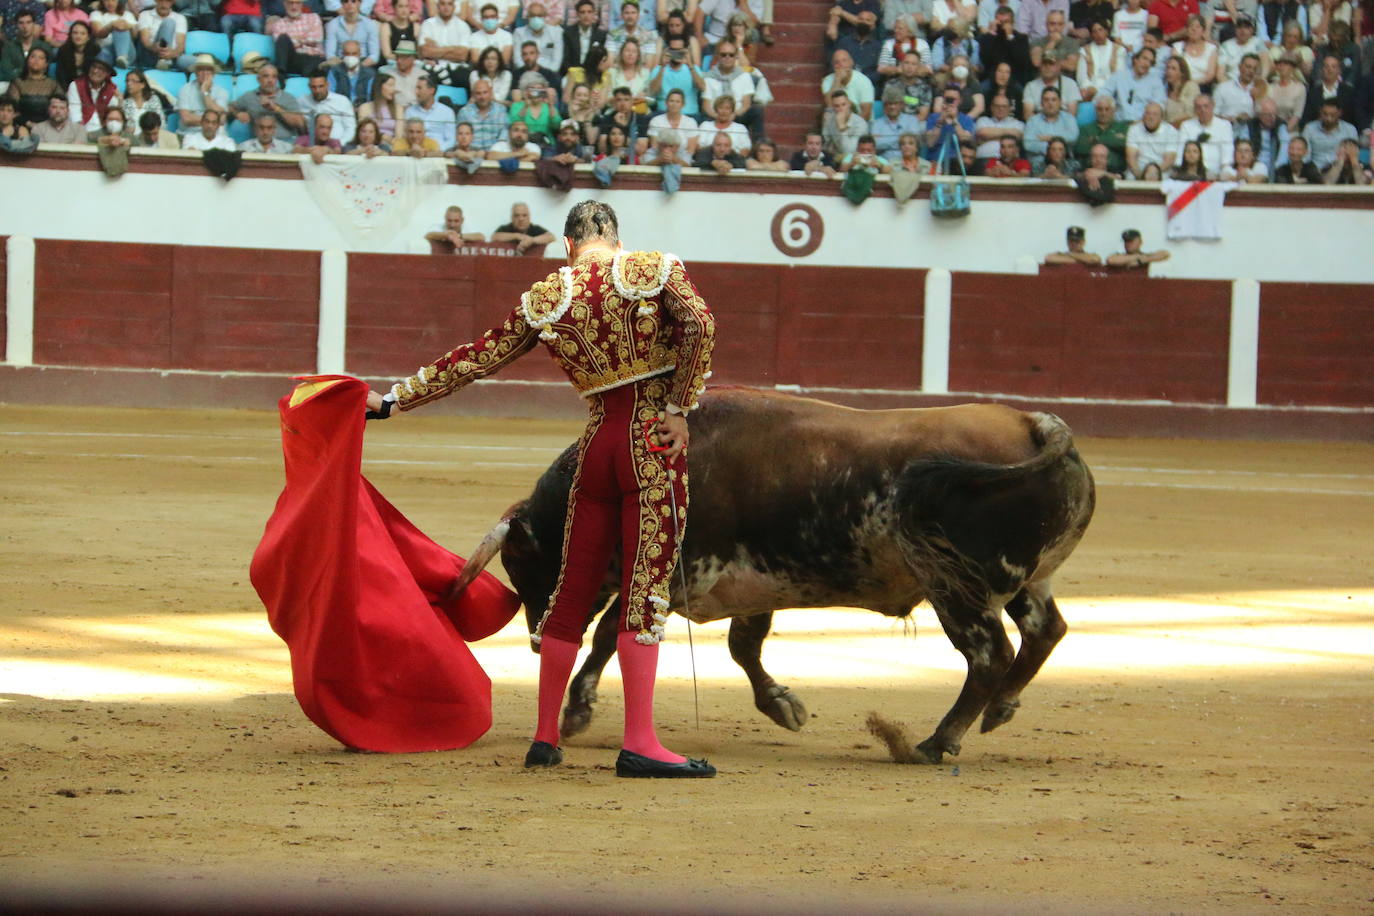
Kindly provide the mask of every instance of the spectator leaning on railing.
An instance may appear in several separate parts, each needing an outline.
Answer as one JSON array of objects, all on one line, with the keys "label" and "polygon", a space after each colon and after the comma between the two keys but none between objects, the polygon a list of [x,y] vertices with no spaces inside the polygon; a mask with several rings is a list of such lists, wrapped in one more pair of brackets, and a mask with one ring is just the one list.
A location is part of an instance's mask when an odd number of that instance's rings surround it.
[{"label": "spectator leaning on railing", "polygon": [[705,171],[714,171],[718,174],[725,175],[734,170],[744,170],[747,165],[745,158],[733,149],[730,136],[725,133],[717,133],[709,146],[701,145],[693,158],[693,165]]}]

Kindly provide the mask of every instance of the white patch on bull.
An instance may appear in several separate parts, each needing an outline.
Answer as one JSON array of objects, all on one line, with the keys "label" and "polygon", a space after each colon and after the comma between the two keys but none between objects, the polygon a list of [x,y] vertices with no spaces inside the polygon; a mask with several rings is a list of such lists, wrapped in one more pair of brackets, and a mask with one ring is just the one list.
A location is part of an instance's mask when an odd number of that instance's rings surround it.
[{"label": "white patch on bull", "polygon": [[1029,571],[1026,567],[1015,564],[1009,562],[1006,556],[999,556],[999,561],[1002,567],[1010,576],[1019,581],[1024,580]]}]

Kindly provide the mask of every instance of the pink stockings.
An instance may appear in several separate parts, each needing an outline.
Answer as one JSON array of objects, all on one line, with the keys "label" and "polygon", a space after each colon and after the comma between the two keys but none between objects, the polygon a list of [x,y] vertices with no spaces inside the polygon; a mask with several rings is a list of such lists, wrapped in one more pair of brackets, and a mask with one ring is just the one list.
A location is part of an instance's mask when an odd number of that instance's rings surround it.
[{"label": "pink stockings", "polygon": [[[617,653],[622,674],[625,698],[624,749],[661,762],[680,763],[687,759],[666,749],[656,735],[653,712],[654,688],[659,649],[658,644],[645,645],[635,641],[636,632],[622,629],[617,638]],[[546,634],[540,645],[540,674],[537,727],[534,739],[557,746],[559,742],[559,717],[565,691],[579,648],[577,643],[555,638]]]}]

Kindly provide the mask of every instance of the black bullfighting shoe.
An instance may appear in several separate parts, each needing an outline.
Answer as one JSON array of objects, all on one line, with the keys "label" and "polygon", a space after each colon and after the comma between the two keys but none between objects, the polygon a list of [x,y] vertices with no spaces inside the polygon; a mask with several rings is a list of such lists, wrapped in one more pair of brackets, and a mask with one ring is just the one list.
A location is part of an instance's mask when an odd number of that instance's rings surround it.
[{"label": "black bullfighting shoe", "polygon": [[559,765],[563,760],[563,753],[561,749],[551,744],[541,741],[534,741],[527,752],[524,764],[525,768],[550,767]]},{"label": "black bullfighting shoe", "polygon": [[704,759],[688,759],[682,763],[672,763],[659,761],[622,749],[616,763],[616,773],[617,777],[636,778],[710,778],[716,775],[717,770]]}]

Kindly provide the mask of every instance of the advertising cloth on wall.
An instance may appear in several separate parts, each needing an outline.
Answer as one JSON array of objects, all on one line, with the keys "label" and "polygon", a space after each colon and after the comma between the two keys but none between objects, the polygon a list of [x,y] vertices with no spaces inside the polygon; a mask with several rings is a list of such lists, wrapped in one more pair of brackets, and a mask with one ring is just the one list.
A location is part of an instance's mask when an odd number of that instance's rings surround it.
[{"label": "advertising cloth on wall", "polygon": [[290,648],[294,691],[309,720],[350,748],[389,752],[441,750],[468,746],[491,728],[491,682],[466,644],[494,634],[513,618],[520,599],[491,575],[482,572],[455,600],[445,596],[466,562],[425,537],[360,474],[367,384],[346,375],[310,377],[279,403],[286,483],[251,562],[250,578],[266,608],[271,626]]}]

